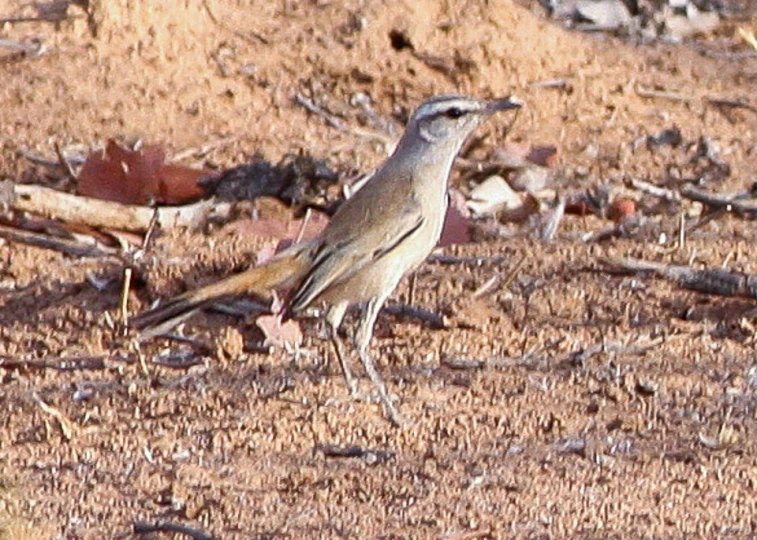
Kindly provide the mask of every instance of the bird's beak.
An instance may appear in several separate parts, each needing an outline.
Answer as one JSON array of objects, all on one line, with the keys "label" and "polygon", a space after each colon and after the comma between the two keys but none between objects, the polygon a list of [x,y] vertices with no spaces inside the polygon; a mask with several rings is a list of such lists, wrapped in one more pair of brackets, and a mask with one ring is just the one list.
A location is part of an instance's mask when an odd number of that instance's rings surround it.
[{"label": "bird's beak", "polygon": [[509,96],[509,97],[497,99],[491,101],[486,108],[487,113],[494,113],[499,111],[515,109],[520,108],[525,104],[513,96]]}]

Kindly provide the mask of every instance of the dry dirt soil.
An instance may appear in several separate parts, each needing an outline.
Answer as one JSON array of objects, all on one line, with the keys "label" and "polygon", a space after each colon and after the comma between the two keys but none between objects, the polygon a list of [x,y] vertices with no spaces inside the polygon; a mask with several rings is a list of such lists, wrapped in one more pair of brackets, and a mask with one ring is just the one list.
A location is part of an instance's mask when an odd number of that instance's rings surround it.
[{"label": "dry dirt soil", "polygon": [[[305,343],[298,351],[262,352],[254,321],[216,313],[198,314],[184,329],[196,345],[157,340],[136,345],[115,331],[123,263],[113,258],[80,258],[0,239],[0,538],[136,538],[135,523],[184,525],[217,538],[419,538],[680,537],[753,536],[757,527],[757,370],[752,302],[689,292],[659,277],[611,275],[596,262],[600,256],[624,256],[754,273],[755,222],[726,213],[690,232],[683,247],[676,240],[680,217],[694,222],[700,205],[663,201],[623,185],[631,178],[674,187],[698,174],[691,160],[700,137],[709,138],[731,170],[726,177],[705,179],[700,187],[715,193],[749,190],[757,161],[754,109],[716,106],[711,99],[754,101],[757,58],[725,53],[747,50],[730,21],[715,34],[679,44],[637,44],[607,35],[571,32],[550,21],[540,6],[500,0],[436,1],[187,0],[179,3],[124,0],[89,2],[89,15],[77,5],[0,0],[0,17],[68,16],[57,22],[5,22],[0,38],[19,41],[43,38],[46,53],[32,59],[0,48],[0,176],[71,188],[23,155],[55,156],[54,145],[96,147],[111,137],[138,137],[165,144],[174,153],[211,144],[209,152],[192,162],[231,167],[258,155],[276,162],[288,153],[306,152],[340,170],[368,171],[385,157],[383,146],[353,130],[339,131],[293,102],[296,92],[315,97],[352,128],[364,121],[353,99],[363,93],[397,134],[402,125],[392,117],[434,94],[455,91],[481,96],[516,94],[528,105],[514,118],[497,118],[482,130],[485,151],[509,142],[557,147],[554,188],[565,193],[600,187],[633,197],[651,233],[586,241],[586,235],[613,225],[600,217],[565,216],[553,241],[538,240],[531,222],[507,228],[510,237],[445,248],[455,264],[430,261],[417,272],[413,305],[448,315],[448,327],[438,330],[412,317],[384,313],[379,320],[372,353],[410,426],[392,428],[376,400],[351,401],[318,321],[304,321]],[[157,269],[132,288],[132,310],[201,278],[190,271],[199,259],[212,260],[222,274],[256,250],[254,240],[235,241],[212,230],[161,236],[151,253]],[[684,143],[650,151],[645,137],[678,126]],[[391,32],[402,33],[416,50],[392,48]],[[396,305],[409,299],[406,281],[389,302]],[[452,70],[433,69],[423,55],[432,55]],[[143,538],[186,537],[178,532],[152,532]],[[471,294],[493,277],[500,277],[483,295]]]}]

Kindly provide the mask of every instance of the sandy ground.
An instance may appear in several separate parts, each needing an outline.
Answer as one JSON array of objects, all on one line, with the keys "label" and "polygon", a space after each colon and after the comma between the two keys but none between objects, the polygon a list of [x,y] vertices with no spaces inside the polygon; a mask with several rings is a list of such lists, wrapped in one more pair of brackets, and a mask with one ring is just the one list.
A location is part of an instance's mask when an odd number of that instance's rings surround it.
[{"label": "sandy ground", "polygon": [[[722,215],[690,233],[684,247],[658,238],[676,239],[680,216],[693,220],[702,208],[692,203],[668,203],[622,186],[631,178],[673,187],[702,177],[701,188],[719,194],[750,189],[757,160],[754,110],[714,106],[712,99],[753,101],[757,59],[719,54],[736,45],[735,23],[726,23],[715,35],[684,43],[638,45],[605,35],[566,31],[548,19],[539,6],[477,0],[465,2],[353,0],[343,2],[194,0],[178,3],[121,0],[90,3],[90,13],[70,4],[66,21],[5,23],[0,38],[21,41],[42,37],[47,51],[38,58],[0,57],[0,177],[63,187],[52,174],[23,155],[54,156],[54,145],[95,147],[116,136],[165,143],[172,154],[211,144],[209,153],[184,163],[230,167],[260,156],[273,161],[303,151],[343,171],[366,171],[385,158],[385,146],[352,130],[336,130],[294,102],[296,92],[316,98],[353,128],[376,128],[354,104],[357,95],[369,96],[386,129],[401,133],[400,117],[430,95],[453,91],[483,96],[517,94],[528,106],[514,119],[496,119],[480,131],[485,151],[509,142],[557,147],[554,188],[567,194],[600,187],[635,199],[649,233],[586,243],[585,236],[613,224],[598,217],[566,216],[553,242],[536,241],[532,226],[509,226],[510,236],[444,249],[457,263],[429,262],[417,273],[413,305],[448,316],[449,326],[439,330],[408,316],[381,315],[372,352],[410,427],[395,429],[386,422],[378,402],[350,400],[319,323],[304,320],[306,339],[300,351],[262,353],[255,322],[207,312],[192,319],[185,332],[207,346],[200,356],[189,346],[166,341],[143,343],[139,352],[108,323],[117,317],[122,262],[107,258],[81,259],[0,239],[0,538],[135,538],[134,523],[164,520],[223,538],[333,538],[736,537],[756,534],[757,406],[753,302],[687,292],[663,279],[614,275],[600,270],[597,257],[612,255],[755,272],[753,221]],[[179,283],[192,283],[194,263],[206,256],[222,274],[260,246],[253,240],[231,241],[215,230],[162,236],[153,250],[156,267],[132,292],[132,306],[144,306]],[[716,145],[731,174],[712,179],[691,159],[701,136]],[[645,137],[672,127],[680,128],[683,144],[652,151]],[[31,4],[0,0],[0,17],[36,15]],[[392,32],[408,37],[416,52],[392,48]],[[500,284],[475,299],[473,292],[496,275]],[[406,281],[389,302],[396,305],[409,299]],[[330,449],[351,447],[354,457],[334,457]],[[431,68],[422,55],[433,55],[447,70]],[[503,281],[520,259],[524,263],[511,283]],[[554,79],[565,81],[561,87],[533,84]]]}]

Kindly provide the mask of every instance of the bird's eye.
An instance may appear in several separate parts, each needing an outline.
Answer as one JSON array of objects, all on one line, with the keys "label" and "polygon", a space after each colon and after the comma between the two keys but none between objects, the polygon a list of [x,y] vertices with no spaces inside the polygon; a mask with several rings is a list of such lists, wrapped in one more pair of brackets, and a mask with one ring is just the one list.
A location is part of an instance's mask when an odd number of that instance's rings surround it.
[{"label": "bird's eye", "polygon": [[456,107],[451,107],[445,111],[445,116],[452,119],[456,119],[461,117],[464,113],[462,110]]}]

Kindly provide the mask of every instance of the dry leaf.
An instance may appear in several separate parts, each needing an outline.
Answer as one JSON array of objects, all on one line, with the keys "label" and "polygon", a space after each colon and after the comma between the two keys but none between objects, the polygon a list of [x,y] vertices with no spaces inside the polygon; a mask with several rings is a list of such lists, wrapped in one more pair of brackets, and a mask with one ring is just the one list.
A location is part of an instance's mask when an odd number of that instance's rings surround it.
[{"label": "dry leaf", "polygon": [[299,325],[296,321],[290,319],[286,321],[283,320],[283,303],[277,294],[274,293],[274,297],[272,305],[272,315],[265,315],[261,316],[256,319],[256,324],[266,337],[266,342],[276,347],[281,347],[288,350],[297,347],[302,343],[303,335]]},{"label": "dry leaf", "polygon": [[126,204],[148,204],[154,202],[166,204],[182,204],[196,200],[204,195],[204,190],[199,187],[198,180],[211,174],[208,170],[195,169],[173,164],[165,164],[165,151],[162,145],[146,145],[138,150],[131,150],[122,147],[113,140],[109,140],[105,150],[90,154],[83,166],[78,178],[78,194]]},{"label": "dry leaf", "polygon": [[526,160],[532,164],[543,167],[549,167],[553,165],[557,154],[557,150],[555,146],[549,145],[542,145],[540,146],[535,146],[531,148],[526,156]]},{"label": "dry leaf", "polygon": [[535,193],[543,191],[548,188],[552,181],[552,172],[548,169],[544,167],[535,165],[530,165],[517,171],[509,177],[508,182],[512,188],[518,191],[523,191],[531,193]]},{"label": "dry leaf", "polygon": [[161,146],[155,145],[146,146],[137,151],[125,150],[114,141],[110,139],[105,150],[91,154],[84,164],[78,178],[78,194],[129,204],[146,204],[159,193],[158,172],[165,158],[165,151]]},{"label": "dry leaf", "polygon": [[676,14],[671,10],[667,10],[664,15],[665,34],[679,41],[685,38],[700,34],[707,34],[713,31],[719,25],[720,21],[719,15],[715,12],[705,12],[701,11],[693,4],[689,2],[686,6],[686,15],[680,15]]},{"label": "dry leaf", "polygon": [[458,244],[463,244],[471,242],[471,234],[470,213],[466,206],[465,197],[458,190],[449,189],[450,201],[438,246],[441,247]]},{"label": "dry leaf", "polygon": [[597,28],[609,30],[629,26],[632,20],[631,14],[625,4],[620,0],[585,0],[577,3],[576,10],[581,17],[592,22]]},{"label": "dry leaf", "polygon": [[494,174],[471,190],[467,206],[476,216],[484,216],[493,215],[501,211],[513,211],[523,207],[523,200],[520,194],[513,190],[505,179]]}]

